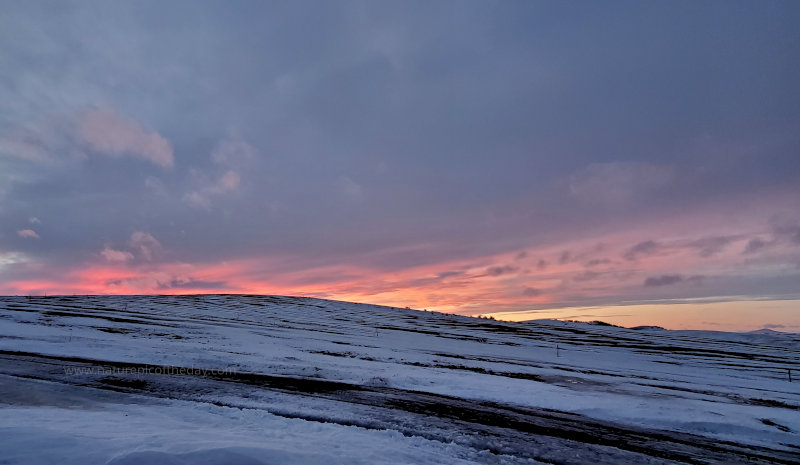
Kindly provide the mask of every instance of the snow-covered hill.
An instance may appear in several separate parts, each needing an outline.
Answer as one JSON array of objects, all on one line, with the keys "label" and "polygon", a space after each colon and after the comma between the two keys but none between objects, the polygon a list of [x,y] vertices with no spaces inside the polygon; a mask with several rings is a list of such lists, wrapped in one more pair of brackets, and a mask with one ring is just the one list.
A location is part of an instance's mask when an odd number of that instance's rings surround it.
[{"label": "snow-covered hill", "polygon": [[150,464],[409,463],[797,463],[800,453],[800,336],[781,333],[727,333],[625,328],[553,321],[511,323],[394,308],[295,297],[210,295],[206,296],[73,296],[0,298],[0,463]]}]

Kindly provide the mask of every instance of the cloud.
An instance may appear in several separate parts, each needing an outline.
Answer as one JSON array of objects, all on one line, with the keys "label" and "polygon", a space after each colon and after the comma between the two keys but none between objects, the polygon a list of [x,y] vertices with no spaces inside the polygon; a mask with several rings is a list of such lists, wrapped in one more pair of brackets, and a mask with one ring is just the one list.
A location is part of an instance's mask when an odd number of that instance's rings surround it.
[{"label": "cloud", "polygon": [[162,246],[159,241],[154,238],[151,234],[145,232],[137,231],[131,234],[129,242],[129,247],[146,260],[151,260],[156,252],[160,251]]},{"label": "cloud", "polygon": [[586,262],[585,266],[588,267],[592,267],[611,263],[611,259],[593,259]]},{"label": "cloud", "polygon": [[500,276],[506,274],[511,273],[517,270],[518,268],[508,265],[506,266],[499,266],[491,267],[487,269],[487,274],[490,276]]},{"label": "cloud", "polygon": [[39,120],[25,124],[19,124],[5,131],[0,137],[0,156],[4,155],[21,159],[40,164],[46,164],[54,161],[54,154],[71,154],[75,152],[75,129],[72,120],[61,115],[50,115]]},{"label": "cloud", "polygon": [[34,238],[38,239],[40,237],[39,236],[34,230],[30,229],[23,229],[18,231],[17,230],[18,237],[19,236],[23,238]]},{"label": "cloud", "polygon": [[446,272],[441,272],[436,276],[440,279],[444,279],[446,278],[460,276],[464,274],[464,272],[462,271],[444,271]]},{"label": "cloud", "polygon": [[539,289],[530,287],[525,287],[522,292],[523,295],[529,297],[535,297],[543,294],[543,291]]},{"label": "cloud", "polygon": [[213,197],[222,195],[236,190],[240,185],[241,179],[238,173],[231,169],[220,176],[215,182],[200,189],[186,194],[183,199],[192,206],[207,209],[211,207]]},{"label": "cloud", "polygon": [[747,242],[744,252],[746,254],[754,253],[762,249],[768,245],[767,242],[759,238],[754,238]]},{"label": "cloud", "polygon": [[690,242],[688,246],[698,249],[698,252],[701,257],[710,257],[719,253],[730,243],[737,239],[737,237],[731,236],[716,236],[710,237],[703,238]]},{"label": "cloud", "polygon": [[174,278],[166,282],[158,282],[157,289],[165,290],[168,289],[192,289],[213,290],[230,288],[229,282],[221,281],[212,281],[196,280],[190,277],[186,278],[178,277],[180,278]]},{"label": "cloud", "polygon": [[644,280],[644,287],[655,287],[668,286],[685,282],[690,282],[698,284],[705,278],[703,276],[697,275],[685,278],[681,275],[675,274],[670,275],[665,275],[650,277]]},{"label": "cloud", "polygon": [[219,174],[217,179],[212,182],[209,177],[198,170],[193,170],[194,175],[200,181],[200,186],[184,195],[183,200],[190,205],[197,208],[210,209],[214,197],[230,193],[238,189],[241,184],[241,178],[239,172],[251,168],[250,162],[255,159],[257,153],[254,147],[243,140],[237,133],[233,133],[223,140],[219,141],[211,153],[211,160],[217,165],[228,168],[223,173]]},{"label": "cloud", "polygon": [[601,276],[601,273],[599,272],[589,270],[577,274],[573,276],[573,280],[579,282],[595,280]]},{"label": "cloud", "polygon": [[203,208],[207,209],[211,207],[211,202],[209,198],[199,192],[191,192],[184,195],[183,200],[191,206],[198,208]]},{"label": "cloud", "polygon": [[568,251],[563,251],[560,256],[559,259],[559,263],[561,264],[565,264],[569,262],[572,258],[572,254]]},{"label": "cloud", "polygon": [[155,131],[147,131],[134,122],[119,115],[109,108],[94,108],[84,112],[78,124],[78,131],[81,138],[94,150],[99,153],[118,156],[126,155],[144,159],[164,168],[174,166],[173,150],[169,142]]},{"label": "cloud", "polygon": [[30,223],[33,224],[41,224],[41,220],[39,218],[35,217],[30,217],[29,220]]},{"label": "cloud", "polygon": [[0,155],[7,155],[41,164],[46,164],[70,157],[74,159],[85,158],[87,150],[93,154],[109,156],[128,156],[143,159],[165,168],[173,166],[174,162],[173,150],[169,142],[155,131],[148,131],[109,108],[90,108],[84,110],[50,114],[36,121],[14,127],[0,135]]},{"label": "cloud", "polygon": [[237,134],[232,134],[231,136],[219,142],[213,151],[211,157],[215,163],[229,165],[240,162],[250,160],[256,157],[256,149],[246,142]]},{"label": "cloud", "polygon": [[235,134],[218,142],[211,154],[211,159],[216,165],[228,166],[227,170],[218,175],[217,179],[211,182],[210,177],[198,170],[193,170],[193,174],[201,185],[183,196],[183,200],[194,207],[207,209],[211,207],[213,198],[222,195],[235,191],[241,186],[241,178],[239,173],[244,169],[251,169],[245,166],[257,156],[254,148]]},{"label": "cloud", "polygon": [[15,252],[0,252],[0,270],[5,267],[19,263],[24,263],[28,261],[27,257],[21,253]]},{"label": "cloud", "polygon": [[121,289],[126,291],[141,292],[143,291],[148,292],[166,290],[177,288],[183,289],[193,287],[189,284],[194,281],[193,278],[174,274],[167,271],[157,271],[135,276],[109,280],[104,284],[112,289]]},{"label": "cloud", "polygon": [[782,223],[773,225],[773,228],[775,236],[788,242],[796,245],[800,245],[800,224],[787,222]]},{"label": "cloud", "polygon": [[166,188],[163,182],[157,177],[153,176],[149,176],[145,178],[144,184],[146,188],[154,194],[160,196],[166,196],[167,192]]},{"label": "cloud", "polygon": [[100,253],[107,261],[114,262],[126,262],[133,259],[134,257],[132,253],[126,251],[116,250],[106,246]]},{"label": "cloud", "polygon": [[606,163],[590,164],[580,171],[573,174],[570,178],[570,192],[573,197],[587,204],[607,206],[622,206],[630,204],[646,195],[657,191],[667,186],[674,177],[674,170],[668,166],[643,163],[612,162]]},{"label": "cloud", "polygon": [[773,219],[770,226],[772,234],[771,238],[754,237],[747,242],[743,254],[752,254],[763,250],[767,248],[771,248],[782,244],[791,246],[796,245],[800,245],[800,224],[794,221],[784,219],[780,220]]},{"label": "cloud", "polygon": [[[0,31],[20,40],[5,42],[0,90],[0,138],[15,155],[0,154],[0,222],[20,245],[48,247],[23,267],[31,281],[82,266],[86,255],[127,277],[131,268],[159,268],[167,258],[204,268],[246,257],[259,263],[238,276],[172,273],[271,293],[288,268],[312,268],[333,263],[355,267],[363,282],[434,279],[444,270],[464,270],[464,275],[400,290],[390,296],[352,296],[344,286],[318,285],[283,289],[389,303],[416,300],[422,307],[446,294],[451,310],[478,307],[482,310],[532,306],[521,294],[525,285],[546,289],[548,305],[629,302],[657,289],[665,297],[755,295],[763,298],[796,291],[800,248],[790,249],[793,228],[765,229],[769,215],[798,215],[797,122],[800,108],[787,99],[800,68],[783,66],[793,49],[768,45],[793,32],[794,21],[775,21],[774,8],[735,8],[720,22],[715,8],[698,8],[694,25],[711,25],[717,44],[737,54],[691,46],[709,38],[709,27],[684,27],[675,35],[676,8],[600,9],[596,20],[609,25],[608,34],[593,34],[583,17],[568,9],[557,13],[564,27],[547,28],[548,17],[527,1],[505,8],[464,5],[456,16],[441,10],[412,15],[417,6],[375,8],[374,15],[392,18],[384,24],[361,24],[353,31],[351,8],[338,5],[316,17],[313,28],[326,31],[323,48],[300,27],[274,27],[304,8],[299,4],[278,15],[263,15],[250,8],[231,8],[228,15],[198,5],[189,16],[175,3],[135,12],[76,5],[66,17],[16,2],[0,14]],[[158,136],[168,141],[175,169],[163,172],[153,159],[127,152],[103,153],[84,138],[80,130],[96,106],[111,105],[101,127],[123,126],[126,144],[109,144],[112,150],[132,149]],[[725,275],[695,289],[685,283],[656,289],[641,287],[646,277],[673,273]],[[708,260],[686,245],[696,238],[747,233]],[[150,263],[127,242],[134,229],[150,232],[166,242]],[[769,254],[731,257],[756,236],[773,245]],[[645,237],[661,244],[651,258],[636,250],[628,262],[622,255]],[[100,254],[106,244],[113,250],[130,253],[134,260],[114,264]],[[543,40],[555,46],[533,66],[526,55]],[[566,36],[603,42],[591,50],[558,40]],[[518,272],[487,277],[486,268],[502,264],[520,267]],[[573,282],[573,274],[588,270],[604,272],[595,281]],[[42,229],[41,239],[22,239],[14,234],[21,228]],[[235,58],[218,67],[197,49]],[[693,70],[677,83],[668,71],[688,65]],[[634,57],[645,57],[645,66],[619,70]],[[720,59],[719,66],[697,66],[710,53]],[[762,114],[781,115],[768,127],[758,122]],[[712,144],[696,148],[699,126]],[[337,66],[318,66],[333,49]],[[18,267],[0,280],[22,279]],[[559,265],[559,254],[571,250],[569,263]],[[613,264],[587,266],[590,260],[605,258]],[[606,251],[589,250],[597,241],[609,244]],[[264,42],[287,44],[264,53]],[[44,219],[42,226],[26,222],[32,214]],[[522,261],[513,260],[522,249],[530,255]],[[70,273],[64,272],[52,280],[67,281]],[[45,167],[20,157],[53,163]],[[327,275],[350,276],[349,269]],[[539,276],[528,282],[527,268]],[[731,83],[709,88],[709,81]],[[353,184],[336,181],[345,174]]]},{"label": "cloud", "polygon": [[763,328],[770,329],[779,329],[786,328],[786,325],[780,324],[765,324],[764,323]]},{"label": "cloud", "polygon": [[162,246],[156,238],[147,232],[136,231],[131,234],[128,240],[126,250],[113,248],[107,244],[99,253],[107,262],[125,263],[130,261],[137,257],[143,260],[151,261],[162,248]]},{"label": "cloud", "polygon": [[675,284],[683,281],[683,277],[679,275],[661,275],[663,276],[652,277],[648,277],[644,282],[644,286],[648,287],[652,287],[665,286]]},{"label": "cloud", "polygon": [[700,284],[705,280],[705,276],[699,275],[694,275],[689,277],[684,281],[689,282],[695,284]]},{"label": "cloud", "polygon": [[23,134],[16,133],[7,134],[0,138],[0,155],[11,156],[18,158],[35,162],[44,162],[49,161],[48,151],[40,144],[34,141],[27,140]]},{"label": "cloud", "polygon": [[656,253],[661,246],[652,240],[648,240],[639,243],[630,248],[623,256],[627,260],[632,261],[637,259],[642,256],[648,256]]},{"label": "cloud", "polygon": [[218,180],[214,185],[210,187],[210,192],[214,194],[221,194],[232,191],[238,188],[240,184],[240,179],[239,174],[232,170],[229,170],[221,176]]},{"label": "cloud", "polygon": [[348,176],[340,176],[338,180],[339,187],[342,192],[349,197],[353,199],[361,199],[363,196],[363,187],[359,184],[354,181]]}]

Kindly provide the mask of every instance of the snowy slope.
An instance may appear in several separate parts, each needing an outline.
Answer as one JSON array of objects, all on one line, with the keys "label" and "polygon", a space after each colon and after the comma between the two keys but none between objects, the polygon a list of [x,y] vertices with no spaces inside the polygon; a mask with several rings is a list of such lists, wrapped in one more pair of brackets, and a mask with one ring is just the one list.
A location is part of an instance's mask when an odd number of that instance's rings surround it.
[{"label": "snowy slope", "polygon": [[[537,463],[798,463],[800,443],[800,336],[781,333],[729,333],[622,328],[553,321],[510,323],[409,310],[306,298],[210,295],[206,296],[112,296],[0,297],[0,463]],[[788,369],[794,369],[794,382],[788,382]]]}]

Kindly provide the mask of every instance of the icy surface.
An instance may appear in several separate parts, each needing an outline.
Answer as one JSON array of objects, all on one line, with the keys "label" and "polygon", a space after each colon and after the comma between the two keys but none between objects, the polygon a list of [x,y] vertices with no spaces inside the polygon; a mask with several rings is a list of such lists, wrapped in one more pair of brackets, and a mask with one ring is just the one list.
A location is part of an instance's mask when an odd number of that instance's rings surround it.
[{"label": "icy surface", "polygon": [[800,368],[800,336],[776,332],[730,333],[616,327],[554,321],[511,323],[408,310],[305,298],[219,295],[211,296],[73,296],[38,298],[0,297],[0,463],[160,464],[389,463],[733,463],[738,462],[793,463],[800,451],[800,371],[788,372]]}]

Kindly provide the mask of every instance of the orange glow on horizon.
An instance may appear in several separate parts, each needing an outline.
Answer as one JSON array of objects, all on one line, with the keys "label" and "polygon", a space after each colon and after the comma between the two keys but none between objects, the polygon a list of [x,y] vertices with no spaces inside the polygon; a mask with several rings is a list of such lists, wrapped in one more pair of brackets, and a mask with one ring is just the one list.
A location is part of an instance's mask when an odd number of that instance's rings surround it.
[{"label": "orange glow on horizon", "polygon": [[[714,331],[749,331],[766,327],[779,331],[796,332],[800,325],[800,300],[750,300],[715,302],[705,302],[701,300],[688,303],[654,303],[650,304],[556,308],[522,312],[499,312],[485,314],[500,320],[511,321],[523,321],[539,319],[554,319],[584,321],[600,321],[626,327],[645,326],[659,326],[669,329],[700,329]],[[778,324],[762,320],[766,316],[782,322]]]},{"label": "orange glow on horizon", "polygon": [[[674,216],[667,222],[651,222],[640,227],[559,242],[555,244],[457,260],[449,260],[396,270],[358,265],[358,257],[350,264],[300,266],[292,256],[247,257],[215,262],[159,262],[158,258],[123,262],[108,262],[98,255],[80,266],[61,267],[28,261],[16,266],[36,274],[34,279],[21,278],[0,283],[0,294],[169,294],[228,293],[296,295],[472,315],[489,314],[519,320],[528,311],[540,318],[549,311],[550,317],[567,318],[574,308],[587,309],[592,301],[616,302],[645,301],[668,297],[657,294],[670,290],[669,286],[645,286],[648,277],[683,276],[733,277],[744,271],[760,276],[764,273],[781,273],[771,264],[791,251],[779,245],[772,247],[757,260],[744,253],[748,237],[759,234],[763,219],[751,224],[737,224],[739,234],[719,252],[702,257],[690,244],[697,237],[684,235],[686,230],[696,230],[710,216],[688,211],[679,222]],[[612,305],[596,319],[625,322],[627,326],[651,324],[677,328],[689,321],[695,327],[706,324],[675,306],[640,306]],[[662,248],[644,257],[625,257],[631,246],[656,236]],[[731,235],[725,215],[711,218],[719,230],[705,226],[706,235]],[[750,326],[784,322],[771,319],[761,311],[753,311]],[[620,309],[634,311],[639,318],[615,319],[614,312]],[[701,289],[696,281],[682,282],[681,293]],[[774,309],[775,317],[787,315],[783,310]]]}]

